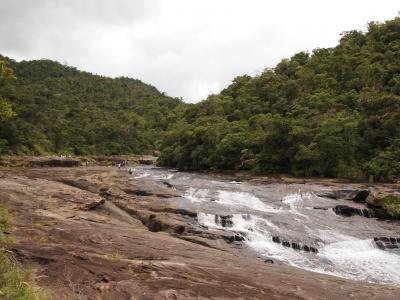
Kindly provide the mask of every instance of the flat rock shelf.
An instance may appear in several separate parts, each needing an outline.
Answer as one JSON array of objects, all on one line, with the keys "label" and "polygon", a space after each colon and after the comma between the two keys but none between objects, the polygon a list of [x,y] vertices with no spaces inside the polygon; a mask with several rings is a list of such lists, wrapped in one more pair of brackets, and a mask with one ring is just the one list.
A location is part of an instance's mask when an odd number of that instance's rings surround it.
[{"label": "flat rock shelf", "polygon": [[350,216],[337,215],[332,209],[338,205],[345,205],[360,209],[366,208],[362,204],[346,200],[317,196],[316,192],[327,189],[327,185],[292,183],[276,183],[266,184],[248,181],[234,181],[230,178],[180,172],[149,166],[128,166],[119,167],[112,166],[9,168],[0,170],[0,200],[13,214],[13,232],[16,242],[5,245],[8,252],[24,266],[31,266],[37,269],[39,286],[47,287],[59,299],[372,299],[399,299],[400,270],[399,249],[389,246],[398,244],[398,224],[393,221],[384,221],[355,214]]}]

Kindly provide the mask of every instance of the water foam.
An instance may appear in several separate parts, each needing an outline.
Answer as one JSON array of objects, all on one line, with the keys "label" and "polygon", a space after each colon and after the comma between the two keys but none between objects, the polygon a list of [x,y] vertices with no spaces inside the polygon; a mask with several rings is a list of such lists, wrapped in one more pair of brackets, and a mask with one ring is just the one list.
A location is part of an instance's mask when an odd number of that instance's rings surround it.
[{"label": "water foam", "polygon": [[158,180],[168,180],[174,177],[174,174],[160,174],[158,175],[153,175],[152,178]]},{"label": "water foam", "polygon": [[249,209],[251,210],[265,212],[278,212],[278,210],[264,203],[258,198],[252,194],[244,192],[227,191],[221,190],[216,192],[206,189],[198,189],[190,188],[182,195],[189,200],[196,203],[203,202],[208,202],[213,201],[218,204],[237,210]]},{"label": "water foam", "polygon": [[132,177],[132,179],[138,179],[142,178],[147,177],[151,174],[148,173],[142,173],[144,174],[140,174],[136,176]]},{"label": "water foam", "polygon": [[348,278],[372,282],[389,283],[400,283],[400,260],[398,255],[376,248],[372,239],[360,239],[340,234],[341,240],[327,244],[321,250],[319,255],[331,262],[335,269],[332,273],[337,276]]},{"label": "water foam", "polygon": [[[279,232],[280,228],[271,222],[260,217],[248,214],[233,214],[231,218],[233,225],[232,227],[229,227],[229,230],[245,233],[248,235],[257,234],[260,227],[269,227]],[[225,231],[225,228],[215,222],[216,215],[212,214],[202,213],[198,213],[198,222],[201,224],[211,228],[224,229]]]},{"label": "water foam", "polygon": [[200,213],[197,214],[197,219],[200,224],[205,226],[209,228],[216,229],[223,229],[222,227],[217,224],[216,225],[215,218],[216,216],[212,214]]},{"label": "water foam", "polygon": [[258,198],[252,194],[244,192],[220,191],[218,191],[218,195],[217,202],[224,205],[232,206],[236,208],[249,208],[253,210],[256,210],[264,212],[276,212],[273,207],[269,206],[264,203]]},{"label": "water foam", "polygon": [[254,250],[262,256],[279,260],[291,265],[311,271],[332,275],[345,278],[370,282],[389,283],[400,283],[400,261],[398,255],[378,249],[371,239],[360,239],[337,232],[325,230],[320,230],[313,235],[319,234],[324,243],[320,243],[319,254],[313,254],[295,250],[273,242],[271,231],[278,235],[284,235],[281,229],[270,221],[257,216],[245,214],[236,214],[232,215],[232,219],[233,227],[225,228],[215,222],[215,215],[211,214],[199,213],[198,218],[199,223],[211,229],[228,230],[241,233],[245,235],[245,244]]},{"label": "water foam", "polygon": [[[272,242],[272,236],[270,232],[278,232],[282,230],[270,221],[257,216],[245,214],[234,214],[232,217],[233,226],[228,228],[231,231],[242,233],[245,235],[245,243],[259,254],[273,258],[295,265],[294,262],[298,262],[300,264],[304,260],[303,256],[293,250],[291,251],[278,244]],[[215,215],[210,214],[198,213],[198,222],[203,225],[207,226],[208,228],[215,229],[226,230],[226,229],[215,223]]]},{"label": "water foam", "polygon": [[211,201],[212,199],[210,190],[206,189],[195,189],[191,187],[187,190],[186,191],[183,196],[192,202],[198,203],[199,202]]},{"label": "water foam", "polygon": [[[253,194],[239,190],[240,186],[232,187],[232,191],[221,190],[189,188],[183,196],[191,202],[196,202],[207,208],[206,202],[212,204],[212,208],[220,204],[226,213],[232,212],[232,227],[222,227],[220,222],[216,222],[215,214],[198,213],[198,222],[212,230],[225,230],[241,233],[245,236],[244,244],[255,251],[261,256],[279,260],[290,265],[307,270],[355,280],[380,283],[400,284],[400,257],[394,253],[376,248],[375,244],[371,239],[359,238],[348,235],[353,232],[350,227],[348,231],[345,223],[335,223],[336,216],[331,209],[325,212],[314,211],[308,215],[308,208],[313,206],[318,197],[312,193],[299,191],[282,197],[280,209],[275,209]],[[289,241],[312,246],[318,248],[318,254],[293,249],[272,241],[272,236],[279,236]],[[290,224],[286,223],[286,219],[282,219],[275,213],[282,213],[282,217],[290,218]],[[329,220],[333,219],[331,223],[324,221],[324,213]],[[300,233],[297,241],[296,231]]]},{"label": "water foam", "polygon": [[305,218],[309,220],[309,217],[299,212],[298,208],[302,206],[304,200],[312,200],[313,194],[308,192],[304,193],[298,192],[300,193],[295,193],[289,194],[283,197],[282,199],[282,203],[286,204],[289,206],[290,210],[292,213]]}]

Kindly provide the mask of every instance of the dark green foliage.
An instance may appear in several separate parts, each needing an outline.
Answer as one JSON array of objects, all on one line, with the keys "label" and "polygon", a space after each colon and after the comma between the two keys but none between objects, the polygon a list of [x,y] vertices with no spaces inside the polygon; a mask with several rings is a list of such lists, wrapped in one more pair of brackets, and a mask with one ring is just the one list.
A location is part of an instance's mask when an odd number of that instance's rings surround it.
[{"label": "dark green foliage", "polygon": [[183,118],[177,126],[171,128],[163,141],[160,165],[176,166],[182,169],[248,169],[264,173],[288,173],[300,176],[328,176],[364,180],[372,177],[379,181],[392,180],[400,176],[400,17],[383,23],[370,23],[366,32],[352,31],[343,34],[338,45],[333,48],[315,50],[311,53],[300,52],[289,59],[284,59],[273,69],[268,69],[258,76],[241,76],[234,79],[231,85],[217,95],[211,95],[205,101],[187,107]]},{"label": "dark green foliage", "polygon": [[[15,80],[15,76],[13,70],[7,66],[6,62],[0,59],[0,88],[7,86],[11,81]],[[0,122],[11,118],[15,116],[15,112],[13,111],[11,106],[7,100],[0,96]],[[0,145],[1,147],[1,142]]]},{"label": "dark green foliage", "polygon": [[[13,85],[0,85],[0,98],[8,99],[0,110],[7,113],[0,123],[0,153],[35,154],[55,153],[96,154],[143,153],[155,148],[162,148],[161,165],[177,167],[181,169],[240,169],[263,173],[285,173],[301,176],[326,176],[365,180],[389,181],[400,178],[400,17],[383,23],[370,23],[366,32],[354,31],[345,32],[336,48],[316,49],[310,53],[301,52],[281,61],[274,69],[268,69],[257,76],[239,76],[222,92],[194,105],[186,105],[159,92],[153,87],[129,78],[113,79],[90,74],[47,60],[18,62],[4,58],[15,72],[18,79]],[[10,103],[17,116],[12,112]]]},{"label": "dark green foliage", "polygon": [[15,72],[18,79],[13,85],[0,88],[0,96],[8,98],[18,116],[0,124],[0,153],[35,154],[55,153],[86,154],[102,154],[143,153],[153,149],[161,134],[168,126],[176,121],[176,114],[175,109],[182,104],[181,100],[169,97],[157,91],[157,89],[138,80],[127,78],[121,78],[113,79],[95,75],[48,60],[28,61],[17,62],[3,57]]},{"label": "dark green foliage", "polygon": [[400,219],[400,198],[398,198],[392,195],[388,195],[381,200],[383,203],[383,207],[388,214],[394,218],[399,219]]}]

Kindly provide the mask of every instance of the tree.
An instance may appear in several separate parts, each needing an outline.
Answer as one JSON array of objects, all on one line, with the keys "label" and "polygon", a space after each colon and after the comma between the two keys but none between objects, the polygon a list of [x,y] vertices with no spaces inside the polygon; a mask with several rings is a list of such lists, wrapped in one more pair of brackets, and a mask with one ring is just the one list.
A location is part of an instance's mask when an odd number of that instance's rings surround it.
[{"label": "tree", "polygon": [[[227,88],[199,103],[191,106],[182,116],[191,127],[182,126],[175,140],[168,139],[167,152],[162,151],[160,163],[166,165],[170,162],[183,168],[246,169],[264,173],[289,173],[299,176],[328,176],[364,180],[371,176],[380,181],[390,181],[400,177],[399,143],[400,139],[400,58],[400,17],[381,23],[371,22],[366,32],[353,30],[343,33],[338,45],[332,48],[318,48],[309,53],[301,52],[279,62],[275,68],[269,69],[254,77],[246,75],[236,77]],[[187,142],[182,142],[194,132],[201,133]],[[238,123],[247,125],[236,131]],[[205,120],[214,121],[209,124]]]},{"label": "tree", "polygon": [[[12,81],[16,79],[16,78],[12,69],[8,67],[5,61],[1,60],[0,61],[0,88],[2,88],[8,84]],[[15,112],[12,109],[12,107],[9,102],[5,99],[1,97],[0,98],[0,122],[11,118],[15,116]]]},{"label": "tree", "polygon": [[[0,56],[10,67],[2,64],[4,83],[0,88],[0,96],[9,101],[2,101],[3,120],[0,127],[0,138],[3,152],[22,154],[39,155],[52,153],[85,155],[96,154],[116,154],[147,153],[154,149],[165,132],[180,114],[180,107],[186,106],[179,99],[170,97],[160,92],[154,87],[138,80],[124,77],[114,79],[88,73],[50,60],[16,61]],[[12,81],[13,75],[9,68],[12,68],[19,79],[13,85],[5,84]],[[9,103],[18,114],[12,113]],[[11,120],[6,118],[16,116]]]}]

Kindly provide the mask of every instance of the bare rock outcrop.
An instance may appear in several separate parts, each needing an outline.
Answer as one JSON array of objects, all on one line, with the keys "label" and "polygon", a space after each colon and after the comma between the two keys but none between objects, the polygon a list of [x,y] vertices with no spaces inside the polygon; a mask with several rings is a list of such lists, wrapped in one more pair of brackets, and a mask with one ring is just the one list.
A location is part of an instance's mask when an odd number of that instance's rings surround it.
[{"label": "bare rock outcrop", "polygon": [[326,198],[346,200],[365,205],[365,209],[343,205],[339,205],[333,208],[333,210],[336,214],[344,216],[351,216],[358,215],[370,218],[374,217],[379,219],[388,220],[395,218],[389,214],[384,207],[385,200],[389,197],[397,199],[400,204],[400,189],[392,189],[384,187],[376,188],[378,187],[371,187],[368,189],[337,189],[315,192],[315,195]]},{"label": "bare rock outcrop", "polygon": [[[260,260],[247,254],[238,246],[245,237],[239,233],[209,232],[196,223],[196,211],[184,210],[174,206],[168,199],[179,196],[179,192],[163,184],[143,179],[131,180],[127,174],[108,167],[76,167],[64,168],[10,169],[0,171],[0,201],[7,206],[13,216],[14,234],[17,243],[5,246],[22,265],[36,268],[40,285],[47,288],[55,295],[55,299],[270,299],[398,299],[400,288],[393,286],[382,286],[358,282],[310,272],[284,265],[274,264],[272,260]],[[293,250],[314,252],[310,246],[294,241],[285,241]],[[218,219],[229,227],[229,216],[222,216]],[[147,191],[138,193],[128,191]]]},{"label": "bare rock outcrop", "polygon": [[353,201],[359,203],[365,203],[368,196],[369,196],[370,192],[368,189],[339,189],[335,190],[319,191],[315,192],[315,194],[320,197],[324,197],[334,199],[341,199]]},{"label": "bare rock outcrop", "polygon": [[356,215],[368,218],[372,218],[375,217],[374,211],[370,209],[364,208],[356,208],[345,205],[338,205],[334,207],[333,210],[337,215],[339,215],[347,217],[355,216]]},{"label": "bare rock outcrop", "polygon": [[400,237],[375,237],[374,240],[375,243],[378,248],[382,250],[389,249],[399,249],[400,247]]}]

